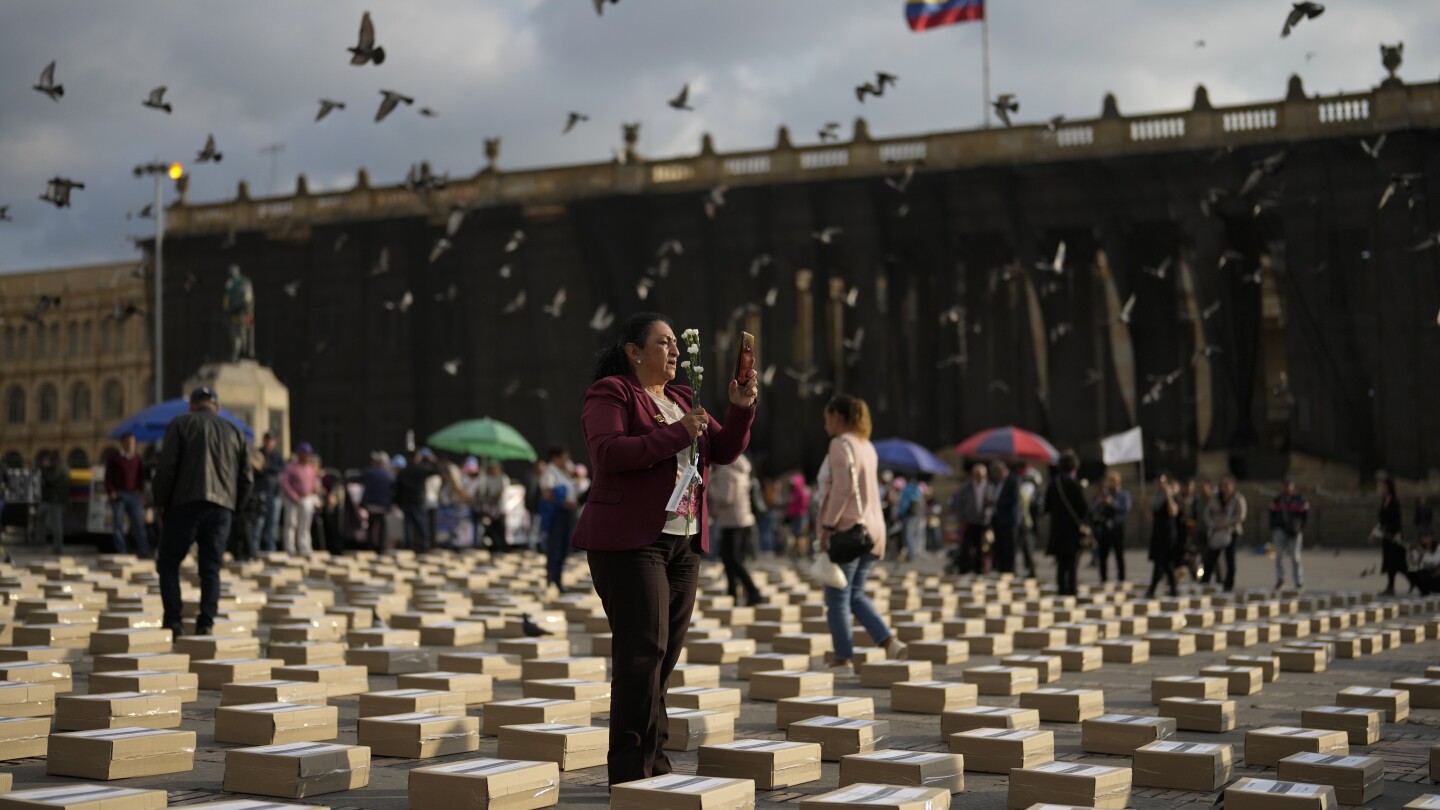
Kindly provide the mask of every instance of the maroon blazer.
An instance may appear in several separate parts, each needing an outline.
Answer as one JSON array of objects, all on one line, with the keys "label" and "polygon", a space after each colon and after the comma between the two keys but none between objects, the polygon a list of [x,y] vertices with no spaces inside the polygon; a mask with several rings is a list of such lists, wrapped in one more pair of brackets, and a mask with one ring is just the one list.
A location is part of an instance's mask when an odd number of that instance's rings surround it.
[{"label": "maroon blazer", "polygon": [[[639,549],[656,542],[666,523],[665,507],[675,486],[676,455],[689,446],[690,437],[682,424],[661,424],[657,419],[659,408],[632,373],[602,378],[591,385],[585,396],[582,418],[585,439],[591,462],[592,485],[571,542],[574,547],[587,550],[616,551]],[[756,407],[743,408],[729,405],[725,427],[711,417],[707,431],[699,437],[699,468],[703,474],[709,464],[732,464],[746,449]],[[702,547],[708,551],[707,516],[704,507],[705,488],[703,480],[696,490],[700,508],[697,530]],[[687,413],[692,407],[692,390],[687,386],[668,384],[667,391]]]}]

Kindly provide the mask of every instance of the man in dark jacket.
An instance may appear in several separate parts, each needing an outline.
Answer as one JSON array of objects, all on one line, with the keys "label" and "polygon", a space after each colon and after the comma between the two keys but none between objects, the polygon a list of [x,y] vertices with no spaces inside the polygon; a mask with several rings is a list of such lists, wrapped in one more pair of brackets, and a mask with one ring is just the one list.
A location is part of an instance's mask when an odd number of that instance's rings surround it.
[{"label": "man in dark jacket", "polygon": [[266,432],[263,437],[260,452],[264,460],[255,474],[255,494],[259,503],[260,515],[252,526],[251,548],[261,552],[275,551],[278,547],[277,538],[280,523],[281,507],[279,482],[286,466],[286,460],[278,448],[277,438],[273,432]]},{"label": "man in dark jacket", "polygon": [[1300,493],[1293,478],[1286,476],[1283,480],[1283,489],[1275,496],[1270,506],[1270,524],[1275,551],[1276,589],[1282,588],[1285,584],[1284,563],[1287,556],[1291,558],[1294,582],[1297,588],[1303,588],[1302,548],[1304,532],[1308,518],[1309,505],[1304,495]]},{"label": "man in dark jacket", "polygon": [[41,544],[50,539],[57,553],[63,550],[64,534],[64,513],[70,499],[70,470],[55,451],[49,451],[40,458],[41,484],[41,498],[37,508],[37,520],[39,527]]},{"label": "man in dark jacket", "polygon": [[1014,573],[1017,534],[1023,520],[1019,475],[1004,463],[998,461],[993,464],[993,478],[997,482],[995,490],[995,509],[992,519],[992,526],[994,534],[994,559],[996,569],[1002,573]]},{"label": "man in dark jacket", "polygon": [[1060,595],[1075,595],[1077,591],[1076,559],[1081,546],[1081,529],[1087,510],[1084,491],[1076,477],[1078,459],[1073,452],[1067,451],[1061,455],[1058,465],[1059,472],[1053,478],[1045,499],[1045,508],[1050,517],[1050,538],[1047,552],[1056,559],[1058,591]]},{"label": "man in dark jacket", "polygon": [[411,462],[396,476],[395,491],[395,501],[402,510],[404,517],[404,536],[406,548],[419,553],[429,552],[432,540],[429,517],[426,512],[426,483],[429,478],[440,475],[440,471],[434,460],[434,454],[426,447],[415,452]]},{"label": "man in dark jacket", "polygon": [[110,455],[105,464],[104,484],[111,506],[114,537],[114,552],[121,555],[127,553],[126,532],[126,517],[129,521],[129,533],[133,535],[135,552],[142,557],[150,556],[144,518],[143,493],[145,481],[143,461],[137,452],[137,441],[133,433],[127,433],[121,437],[119,451]]},{"label": "man in dark jacket", "polygon": [[177,417],[167,428],[153,486],[155,505],[162,522],[162,535],[157,565],[164,614],[163,623],[177,638],[181,633],[182,604],[178,570],[193,544],[198,546],[201,599],[195,627],[198,636],[211,633],[217,611],[220,586],[219,574],[235,510],[246,502],[253,485],[253,471],[249,461],[247,441],[238,427],[219,415],[218,395],[206,386],[190,392],[190,413]]}]

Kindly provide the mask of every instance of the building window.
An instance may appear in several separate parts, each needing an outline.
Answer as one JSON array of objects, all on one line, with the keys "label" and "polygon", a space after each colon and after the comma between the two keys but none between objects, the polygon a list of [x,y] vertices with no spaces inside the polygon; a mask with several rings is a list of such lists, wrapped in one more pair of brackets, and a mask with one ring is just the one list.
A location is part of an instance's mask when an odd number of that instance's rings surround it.
[{"label": "building window", "polygon": [[5,397],[6,418],[8,423],[14,425],[23,424],[26,420],[26,395],[24,389],[18,385],[12,385],[7,390]]},{"label": "building window", "polygon": [[125,397],[122,385],[118,380],[108,380],[102,390],[102,418],[109,420],[120,419],[125,416]]},{"label": "building window", "polygon": [[68,325],[67,333],[68,337],[67,344],[67,355],[71,357],[77,356],[79,352],[79,342],[80,330],[79,323],[75,321],[71,321]]},{"label": "building window", "polygon": [[46,355],[46,330],[44,324],[38,324],[35,331],[34,354],[34,359],[43,359]]},{"label": "building window", "polygon": [[29,359],[29,354],[28,327],[22,324],[19,329],[16,346],[17,358],[21,360]]},{"label": "building window", "polygon": [[92,326],[92,321],[86,320],[83,324],[81,342],[81,353],[87,355],[94,353]]},{"label": "building window", "polygon": [[82,448],[72,448],[67,457],[67,465],[71,470],[84,469],[88,469],[90,466],[88,453]]},{"label": "building window", "polygon": [[112,331],[113,326],[112,321],[108,319],[104,319],[101,323],[100,334],[100,343],[99,352],[102,354],[107,354],[111,351]]},{"label": "building window", "polygon": [[87,383],[81,382],[75,382],[70,388],[70,419],[77,422],[90,420],[92,411],[91,404],[91,392]]},{"label": "building window", "polygon": [[9,361],[15,359],[16,341],[16,334],[14,326],[7,326],[4,332],[3,355],[5,360]]},{"label": "building window", "polygon": [[50,356],[58,357],[61,352],[61,328],[59,323],[55,323],[50,326],[49,343],[48,347]]},{"label": "building window", "polygon": [[52,423],[58,419],[59,413],[58,391],[55,385],[50,383],[45,383],[39,386],[37,393],[37,420],[42,423]]},{"label": "building window", "polygon": [[129,330],[128,321],[119,321],[115,323],[114,331],[114,349],[116,353],[123,353],[125,350],[127,331]]}]

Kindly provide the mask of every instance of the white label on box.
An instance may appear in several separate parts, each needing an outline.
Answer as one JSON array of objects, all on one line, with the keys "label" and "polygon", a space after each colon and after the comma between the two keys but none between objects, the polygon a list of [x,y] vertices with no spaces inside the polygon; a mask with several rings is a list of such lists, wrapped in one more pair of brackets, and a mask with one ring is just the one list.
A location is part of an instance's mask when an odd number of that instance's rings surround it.
[{"label": "white label on box", "polygon": [[734,784],[738,780],[710,777],[696,777],[678,774],[670,774],[624,785],[630,787],[684,793],[697,793]]},{"label": "white label on box", "polygon": [[728,743],[718,744],[713,747],[729,750],[762,751],[774,751],[786,749],[807,744],[795,742],[782,741],[778,742],[766,741],[739,741]]},{"label": "white label on box", "polygon": [[320,708],[314,705],[306,704],[282,703],[263,703],[259,704],[251,704],[238,706],[226,707],[241,711],[271,713]]},{"label": "white label on box", "polygon": [[1414,801],[1419,802],[1410,806],[1417,808],[1424,810],[1440,810],[1440,794],[1429,794],[1420,797]]},{"label": "white label on box", "polygon": [[816,727],[858,728],[876,725],[877,721],[870,720],[832,717],[820,717],[800,721],[791,725],[796,725]]},{"label": "white label on box", "polygon": [[1332,733],[1327,730],[1321,730],[1305,729],[1289,727],[1274,727],[1260,730],[1256,732],[1267,735],[1278,736],[1304,737],[1305,736],[1314,737]]},{"label": "white label on box", "polygon": [[444,716],[427,713],[407,713],[380,717],[362,718],[366,719],[390,722],[422,722],[431,720],[448,719],[458,719],[451,716]]},{"label": "white label on box", "polygon": [[1308,764],[1338,766],[1343,767],[1363,767],[1370,758],[1358,756],[1347,756],[1331,754],[1323,754],[1312,752],[1305,752],[1292,755],[1286,758],[1290,761]]},{"label": "white label on box", "polygon": [[525,698],[500,702],[491,705],[508,706],[549,706],[572,702],[558,699],[532,698]]},{"label": "white label on box", "polygon": [[1018,713],[1025,710],[1005,707],[981,707],[972,707],[956,713],[967,714],[998,715],[1009,715]]},{"label": "white label on box", "polygon": [[1259,779],[1250,779],[1234,786],[1241,790],[1291,795],[1312,795],[1322,793],[1326,786],[1310,784]]},{"label": "white label on box", "polygon": [[151,736],[160,734],[175,733],[165,729],[157,729],[126,727],[127,728],[100,729],[71,732],[65,732],[58,736],[109,739],[117,739],[127,737]]},{"label": "white label on box", "polygon": [[1110,767],[1061,762],[1051,762],[1029,769],[1038,772],[1075,776],[1100,776],[1118,770]]},{"label": "white label on box", "polygon": [[583,726],[563,724],[533,724],[511,727],[530,731],[546,733],[581,731],[596,730],[596,727]]},{"label": "white label on box", "polygon": [[667,708],[667,716],[670,718],[690,719],[703,717],[716,716],[721,713],[718,712],[703,710],[673,709]]},{"label": "white label on box", "polygon": [[87,801],[114,799],[148,792],[142,789],[110,787],[91,785],[81,785],[20,791],[7,794],[7,798],[54,804],[71,803],[82,798]]},{"label": "white label on box", "polygon": [[76,699],[100,701],[116,699],[126,699],[150,697],[150,695],[131,691],[133,692],[123,692],[89,695],[66,696]]},{"label": "white label on box", "polygon": [[996,739],[1023,739],[1042,732],[1034,730],[981,729],[975,729],[959,733],[966,736]]},{"label": "white label on box", "polygon": [[826,801],[832,803],[871,804],[886,803],[901,803],[916,800],[930,795],[930,791],[916,788],[882,787],[871,785],[864,785],[826,796]]},{"label": "white label on box", "polygon": [[331,751],[344,750],[351,747],[346,745],[326,743],[313,743],[300,742],[243,749],[248,753],[279,754],[290,756]]},{"label": "white label on box", "polygon": [[475,775],[484,774],[488,775],[512,771],[534,766],[535,762],[483,758],[481,759],[460,762],[436,767],[430,770],[437,772]]},{"label": "white label on box", "polygon": [[852,759],[867,761],[920,762],[931,761],[948,756],[945,754],[937,753],[915,752],[900,750],[894,750],[865,754],[851,755]]},{"label": "white label on box", "polygon": [[1218,744],[1196,743],[1188,743],[1168,741],[1152,743],[1144,746],[1142,750],[1149,752],[1187,753],[1212,753],[1222,747]]}]

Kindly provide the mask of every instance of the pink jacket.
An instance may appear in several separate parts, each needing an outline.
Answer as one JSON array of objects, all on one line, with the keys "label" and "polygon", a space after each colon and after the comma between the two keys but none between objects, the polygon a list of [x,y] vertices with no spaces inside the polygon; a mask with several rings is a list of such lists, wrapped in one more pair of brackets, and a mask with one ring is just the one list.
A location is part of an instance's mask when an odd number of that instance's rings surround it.
[{"label": "pink jacket", "polygon": [[298,502],[316,492],[317,488],[317,477],[316,468],[311,464],[302,464],[296,461],[291,461],[286,466],[285,470],[280,479],[280,486],[282,494],[286,499],[292,502]]}]

